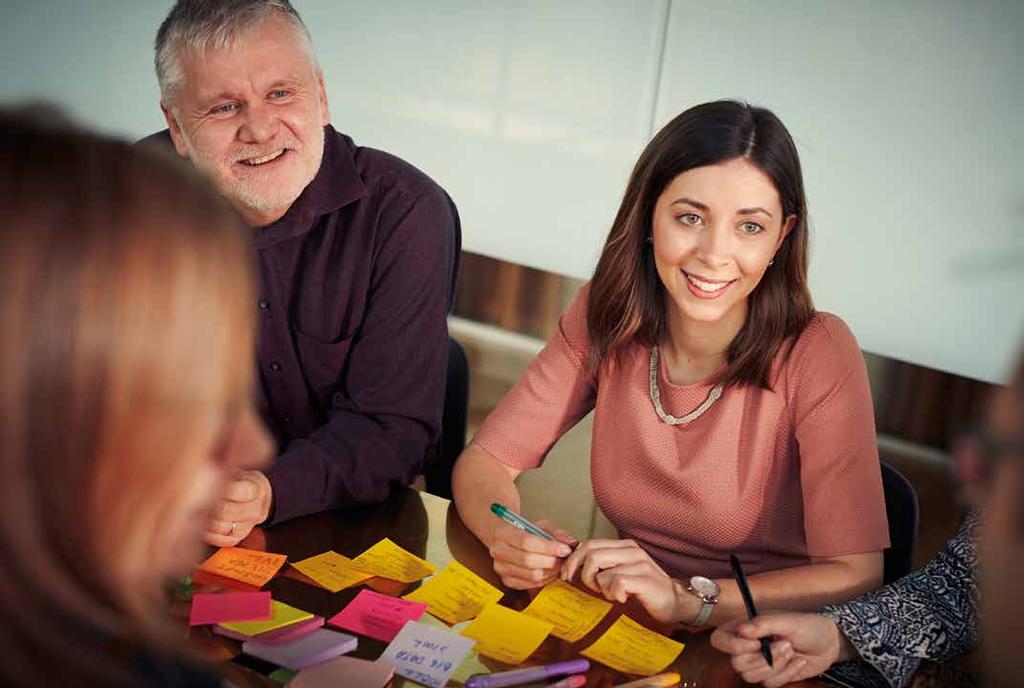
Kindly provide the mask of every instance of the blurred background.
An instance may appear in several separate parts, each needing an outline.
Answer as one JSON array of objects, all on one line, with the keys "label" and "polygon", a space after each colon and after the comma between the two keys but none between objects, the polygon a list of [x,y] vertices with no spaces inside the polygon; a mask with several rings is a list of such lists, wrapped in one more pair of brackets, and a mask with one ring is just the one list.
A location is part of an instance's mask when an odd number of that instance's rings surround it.
[{"label": "blurred background", "polygon": [[[1024,336],[1024,183],[1020,170],[1024,100],[1024,2],[780,0],[699,2],[679,0],[496,1],[446,0],[293,0],[309,28],[326,78],[334,125],[359,143],[387,150],[420,167],[446,187],[461,211],[465,254],[451,334],[465,346],[470,360],[470,432],[510,387],[556,326],[558,315],[594,267],[633,163],[650,136],[680,111],[701,102],[728,96],[773,109],[794,135],[804,167],[812,225],[811,285],[817,306],[845,318],[862,344],[870,371],[882,456],[911,479],[921,499],[922,530],[916,561],[922,564],[941,544],[961,519],[948,476],[948,446],[957,429],[978,415],[985,390],[1003,380]],[[122,137],[137,138],[164,128],[151,56],[155,31],[172,4],[169,0],[4,0],[0,6],[0,102],[44,100],[61,106],[80,122]],[[559,443],[543,468],[521,478],[527,514],[557,519],[581,537],[609,533],[589,488],[589,418]]]}]

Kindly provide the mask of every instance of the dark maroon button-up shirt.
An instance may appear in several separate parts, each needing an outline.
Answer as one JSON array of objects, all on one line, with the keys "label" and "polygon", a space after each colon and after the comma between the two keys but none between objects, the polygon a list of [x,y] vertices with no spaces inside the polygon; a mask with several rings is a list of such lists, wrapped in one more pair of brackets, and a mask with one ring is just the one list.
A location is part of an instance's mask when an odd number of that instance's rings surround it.
[{"label": "dark maroon button-up shirt", "polygon": [[261,410],[282,451],[267,473],[275,501],[268,524],[315,512],[383,501],[395,486],[408,484],[423,468],[424,459],[439,438],[447,359],[447,315],[453,296],[461,233],[455,207],[443,189],[416,168],[387,153],[357,145],[328,125],[321,170],[279,221],[255,231],[261,286],[258,305],[258,354]]}]

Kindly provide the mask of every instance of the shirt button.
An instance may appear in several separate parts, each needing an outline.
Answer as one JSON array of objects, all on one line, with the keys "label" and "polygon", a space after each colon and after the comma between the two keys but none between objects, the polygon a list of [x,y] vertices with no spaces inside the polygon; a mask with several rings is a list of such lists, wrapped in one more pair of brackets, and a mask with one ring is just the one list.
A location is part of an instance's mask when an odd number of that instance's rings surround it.
[{"label": "shirt button", "polygon": [[269,301],[266,299],[261,299],[258,304],[260,309],[263,310],[267,310],[269,307]]},{"label": "shirt button", "polygon": [[277,361],[272,361],[269,366],[272,371],[278,372],[282,370],[282,368],[281,364]]},{"label": "shirt button", "polygon": [[283,418],[284,423],[289,424],[293,423],[293,418],[289,415],[284,415]]}]

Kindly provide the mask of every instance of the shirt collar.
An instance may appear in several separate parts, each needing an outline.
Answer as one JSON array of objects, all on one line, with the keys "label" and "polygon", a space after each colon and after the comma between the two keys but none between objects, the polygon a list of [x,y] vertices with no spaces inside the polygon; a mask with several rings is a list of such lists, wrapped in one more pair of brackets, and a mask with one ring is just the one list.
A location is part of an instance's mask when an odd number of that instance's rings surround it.
[{"label": "shirt collar", "polygon": [[257,249],[262,249],[286,239],[304,234],[311,230],[319,218],[367,196],[368,192],[354,160],[355,145],[350,137],[341,134],[328,124],[325,128],[324,150],[320,167],[316,175],[280,219],[256,231],[255,242]]}]

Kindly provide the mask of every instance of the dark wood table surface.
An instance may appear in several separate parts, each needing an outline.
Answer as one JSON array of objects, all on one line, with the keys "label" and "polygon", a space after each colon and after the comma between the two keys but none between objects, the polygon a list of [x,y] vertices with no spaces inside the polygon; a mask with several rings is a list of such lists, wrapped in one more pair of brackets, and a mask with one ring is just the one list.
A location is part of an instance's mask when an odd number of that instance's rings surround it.
[{"label": "dark wood table surface", "polygon": [[[409,488],[397,491],[385,504],[356,511],[322,513],[304,517],[267,529],[256,529],[239,545],[252,549],[288,554],[288,561],[298,561],[331,549],[352,558],[384,537],[443,569],[453,558],[507,593],[500,603],[515,609],[523,609],[533,597],[530,593],[510,590],[502,586],[492,568],[487,550],[461,521],[451,501]],[[708,632],[693,633],[679,630],[669,634],[686,647],[667,671],[677,671],[682,678],[682,686],[715,688],[746,685],[731,668],[727,657],[710,646]],[[288,564],[263,590],[270,590],[273,598],[329,619],[356,596],[361,586],[332,593],[319,587]],[[213,661],[226,662],[227,675],[236,685],[275,686],[264,674],[273,667],[240,655],[241,643],[212,633],[209,627],[196,627],[189,630],[191,640]],[[542,664],[579,657],[579,651],[591,644],[624,612],[643,625],[664,633],[669,629],[650,619],[638,605],[617,605],[589,634],[574,644],[549,636],[522,666]],[[633,679],[592,660],[586,686],[605,688]],[[244,585],[198,574],[193,585],[193,592],[215,591],[219,588],[248,589]],[[355,656],[376,660],[387,644],[361,636]],[[371,579],[368,586],[386,594],[401,595],[419,584],[407,585],[381,579]],[[474,654],[472,672],[504,671],[514,667]],[[187,616],[187,602],[180,601],[174,611],[176,616]],[[449,685],[462,686],[467,671],[458,672]],[[391,685],[396,687],[419,685],[396,676]],[[809,686],[834,685],[823,681],[807,681],[792,685]]]}]

